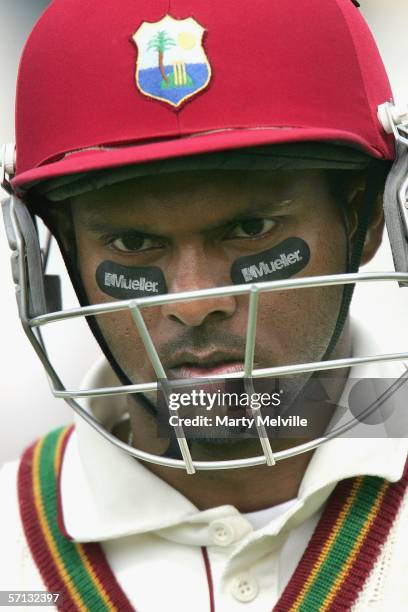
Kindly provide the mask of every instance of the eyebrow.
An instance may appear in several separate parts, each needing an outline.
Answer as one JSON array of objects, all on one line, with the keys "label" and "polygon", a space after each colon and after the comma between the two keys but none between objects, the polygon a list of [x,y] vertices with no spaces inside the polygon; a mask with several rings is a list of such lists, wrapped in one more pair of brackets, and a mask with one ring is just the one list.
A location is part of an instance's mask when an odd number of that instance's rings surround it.
[{"label": "eyebrow", "polygon": [[[124,233],[135,232],[148,235],[159,235],[155,229],[147,226],[142,222],[137,222],[137,225],[130,222],[127,225],[122,222],[117,223],[115,220],[109,221],[101,221],[101,211],[95,210],[85,214],[80,223],[85,229],[93,233],[97,233],[101,234],[108,233]],[[213,224],[201,229],[199,233],[207,233],[225,227],[248,217],[248,215],[258,215],[262,213],[285,209],[293,204],[294,199],[284,199],[284,200],[255,205],[253,202],[239,212],[234,216],[219,220]]]}]

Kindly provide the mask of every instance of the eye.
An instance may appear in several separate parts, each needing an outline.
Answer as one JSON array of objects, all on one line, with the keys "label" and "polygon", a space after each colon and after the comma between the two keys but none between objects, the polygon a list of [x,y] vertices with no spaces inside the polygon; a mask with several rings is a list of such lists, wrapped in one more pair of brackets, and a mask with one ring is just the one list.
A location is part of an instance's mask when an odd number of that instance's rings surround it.
[{"label": "eye", "polygon": [[246,238],[246,239],[250,238],[261,237],[271,231],[277,225],[276,221],[269,219],[255,218],[241,221],[232,228],[229,231],[226,237],[227,239]]},{"label": "eye", "polygon": [[130,234],[122,235],[115,238],[110,241],[110,246],[116,250],[123,253],[140,252],[161,247],[162,245],[156,238],[141,234],[131,233]]}]

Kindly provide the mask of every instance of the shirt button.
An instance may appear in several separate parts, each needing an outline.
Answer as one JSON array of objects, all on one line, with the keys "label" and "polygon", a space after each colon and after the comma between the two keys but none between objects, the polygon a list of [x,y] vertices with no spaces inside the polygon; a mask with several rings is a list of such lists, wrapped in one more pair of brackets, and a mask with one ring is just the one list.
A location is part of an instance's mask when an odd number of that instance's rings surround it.
[{"label": "shirt button", "polygon": [[249,602],[254,600],[259,592],[259,588],[257,583],[255,579],[246,574],[241,574],[243,575],[238,576],[233,580],[232,585],[231,592],[235,599],[241,602]]},{"label": "shirt button", "polygon": [[221,521],[214,521],[209,527],[209,533],[212,540],[216,544],[220,546],[227,546],[231,544],[234,540],[235,533],[233,527],[229,524],[225,522]]}]

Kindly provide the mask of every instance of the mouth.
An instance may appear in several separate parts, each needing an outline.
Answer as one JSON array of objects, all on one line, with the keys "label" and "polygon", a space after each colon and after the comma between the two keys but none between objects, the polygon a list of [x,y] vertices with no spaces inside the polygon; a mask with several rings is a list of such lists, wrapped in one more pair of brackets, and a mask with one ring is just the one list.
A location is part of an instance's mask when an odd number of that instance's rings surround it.
[{"label": "mouth", "polygon": [[211,365],[205,365],[201,366],[193,364],[186,363],[176,368],[171,368],[168,378],[177,379],[211,378],[213,376],[226,376],[231,373],[242,372],[244,369],[244,362],[235,361],[235,362],[222,363],[213,366]]},{"label": "mouth", "polygon": [[210,378],[213,376],[227,376],[232,373],[242,372],[244,369],[244,361],[242,357],[233,357],[230,355],[211,353],[213,354],[203,355],[191,354],[183,356],[175,361],[173,365],[168,369],[168,377],[171,379],[180,379]]}]

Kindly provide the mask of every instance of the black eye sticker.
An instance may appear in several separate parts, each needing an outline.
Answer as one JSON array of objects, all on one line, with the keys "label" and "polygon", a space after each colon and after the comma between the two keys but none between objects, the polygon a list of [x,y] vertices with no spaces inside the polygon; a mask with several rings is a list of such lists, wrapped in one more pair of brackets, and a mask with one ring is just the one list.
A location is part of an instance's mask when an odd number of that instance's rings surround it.
[{"label": "black eye sticker", "polygon": [[153,296],[167,293],[166,282],[162,270],[157,267],[128,267],[109,261],[105,261],[99,265],[96,271],[96,280],[99,288],[106,294],[117,299],[122,300]]},{"label": "black eye sticker", "polygon": [[310,259],[310,251],[309,247],[305,241],[299,238],[291,237],[271,249],[253,255],[241,257],[234,262],[231,269],[231,278],[234,284],[243,284],[253,282],[263,282],[286,279],[299,272],[305,268]]}]

